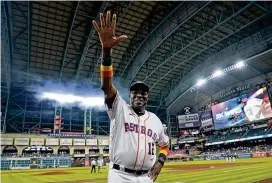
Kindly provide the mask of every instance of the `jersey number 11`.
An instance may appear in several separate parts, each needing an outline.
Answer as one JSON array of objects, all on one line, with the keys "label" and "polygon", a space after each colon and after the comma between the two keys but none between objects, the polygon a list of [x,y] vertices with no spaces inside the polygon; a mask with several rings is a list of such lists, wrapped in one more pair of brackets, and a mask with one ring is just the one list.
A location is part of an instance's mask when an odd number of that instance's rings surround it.
[{"label": "jersey number 11", "polygon": [[148,144],[149,148],[148,155],[154,155],[154,143],[149,142]]}]

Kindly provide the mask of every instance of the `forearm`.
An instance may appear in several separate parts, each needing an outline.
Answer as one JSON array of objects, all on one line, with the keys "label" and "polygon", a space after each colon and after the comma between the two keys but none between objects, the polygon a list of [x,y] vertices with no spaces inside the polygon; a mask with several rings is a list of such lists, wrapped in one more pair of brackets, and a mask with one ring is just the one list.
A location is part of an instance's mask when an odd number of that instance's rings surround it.
[{"label": "forearm", "polygon": [[113,71],[111,57],[111,49],[109,48],[105,48],[103,49],[102,50],[102,58],[100,70],[101,76],[101,88],[104,92],[105,97],[106,99],[110,99],[116,96],[117,92],[117,90],[115,86],[114,87],[112,80],[113,82]]}]

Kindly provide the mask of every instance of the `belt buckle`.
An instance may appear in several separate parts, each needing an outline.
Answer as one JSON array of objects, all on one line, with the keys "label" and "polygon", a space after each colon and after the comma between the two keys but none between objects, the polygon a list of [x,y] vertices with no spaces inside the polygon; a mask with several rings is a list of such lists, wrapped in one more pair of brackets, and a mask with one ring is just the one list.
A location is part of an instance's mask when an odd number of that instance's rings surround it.
[{"label": "belt buckle", "polygon": [[125,167],[120,165],[119,166],[119,170],[125,172]]}]

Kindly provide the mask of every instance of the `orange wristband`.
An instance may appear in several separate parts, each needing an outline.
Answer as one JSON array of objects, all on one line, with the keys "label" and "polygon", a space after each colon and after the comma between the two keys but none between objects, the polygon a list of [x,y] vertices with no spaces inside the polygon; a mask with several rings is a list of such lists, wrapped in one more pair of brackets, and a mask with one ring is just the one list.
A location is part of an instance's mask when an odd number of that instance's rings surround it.
[{"label": "orange wristband", "polygon": [[101,77],[113,77],[113,72],[112,65],[110,66],[105,66],[101,65],[100,67],[100,71]]}]

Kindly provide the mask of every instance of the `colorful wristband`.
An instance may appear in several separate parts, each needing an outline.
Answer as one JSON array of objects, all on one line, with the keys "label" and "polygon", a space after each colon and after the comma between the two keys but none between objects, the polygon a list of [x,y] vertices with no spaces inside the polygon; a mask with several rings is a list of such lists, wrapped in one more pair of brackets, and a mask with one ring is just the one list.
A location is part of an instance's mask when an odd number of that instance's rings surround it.
[{"label": "colorful wristband", "polygon": [[100,71],[101,77],[113,77],[113,72],[112,65],[110,66],[105,66],[101,65],[100,67]]},{"label": "colorful wristband", "polygon": [[161,158],[165,160],[166,159],[166,155],[162,153],[161,152],[158,156],[158,158]]}]

